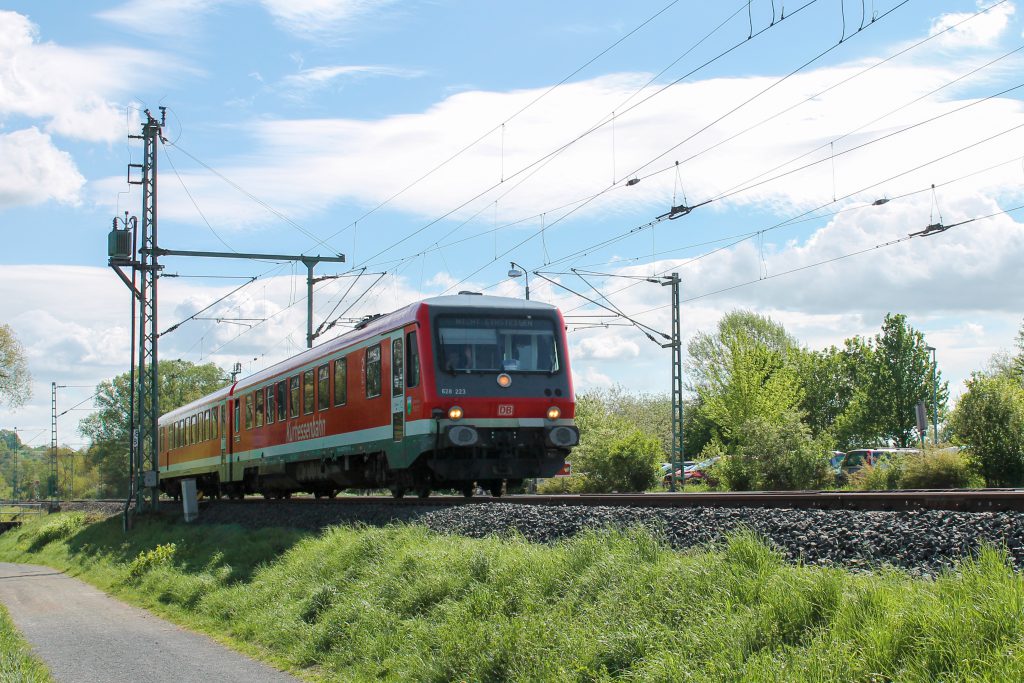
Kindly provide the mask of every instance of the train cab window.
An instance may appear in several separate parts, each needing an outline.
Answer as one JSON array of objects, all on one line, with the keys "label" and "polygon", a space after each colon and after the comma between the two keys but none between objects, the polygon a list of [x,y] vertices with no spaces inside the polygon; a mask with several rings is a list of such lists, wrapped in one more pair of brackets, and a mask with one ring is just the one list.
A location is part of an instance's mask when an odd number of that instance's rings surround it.
[{"label": "train cab window", "polygon": [[274,384],[266,388],[266,424],[272,424],[275,420],[275,389]]},{"label": "train cab window", "polygon": [[560,370],[554,323],[548,318],[516,317],[464,317],[442,316],[437,319],[438,341],[438,362],[446,372],[539,372],[554,374]]},{"label": "train cab window", "polygon": [[366,393],[367,399],[381,395],[381,347],[380,344],[367,348],[365,354],[365,379]]},{"label": "train cab window", "polygon": [[314,394],[315,390],[314,377],[314,370],[308,370],[303,373],[303,410],[304,414],[311,414],[314,409]]},{"label": "train cab window", "polygon": [[261,388],[254,392],[255,406],[255,427],[259,428],[263,426],[264,410],[264,393],[262,388]]},{"label": "train cab window", "polygon": [[399,396],[403,394],[404,390],[404,373],[403,369],[404,363],[403,339],[397,338],[392,340],[392,396]]},{"label": "train cab window", "polygon": [[406,373],[406,387],[414,387],[418,385],[420,372],[418,351],[417,348],[417,335],[415,331],[406,334],[406,361],[405,365]]},{"label": "train cab window", "polygon": [[330,406],[329,377],[329,365],[323,365],[318,368],[317,373],[317,410],[327,410]]},{"label": "train cab window", "polygon": [[347,358],[339,358],[334,361],[334,406],[344,405],[347,400]]},{"label": "train cab window", "polygon": [[290,377],[290,417],[295,418],[299,416],[300,404],[300,379],[298,376]]},{"label": "train cab window", "polygon": [[233,409],[233,417],[234,415],[233,423],[234,433],[237,434],[240,430],[240,400],[235,398]]},{"label": "train cab window", "polygon": [[254,413],[253,396],[251,393],[245,395],[245,430],[253,429]]},{"label": "train cab window", "polygon": [[281,380],[276,387],[277,399],[278,421],[284,421],[287,417],[287,380]]}]

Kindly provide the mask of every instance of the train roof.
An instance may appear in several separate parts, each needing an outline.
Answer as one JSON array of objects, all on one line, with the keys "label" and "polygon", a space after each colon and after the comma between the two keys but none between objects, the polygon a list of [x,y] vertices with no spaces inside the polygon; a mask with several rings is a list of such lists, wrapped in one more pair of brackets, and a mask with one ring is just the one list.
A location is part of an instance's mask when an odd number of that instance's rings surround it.
[{"label": "train roof", "polygon": [[484,311],[490,309],[502,309],[508,311],[550,312],[558,310],[554,305],[536,301],[516,298],[473,294],[458,294],[433,297],[415,302],[390,313],[370,319],[361,326],[310,349],[305,350],[243,379],[166,414],[165,417],[174,418],[187,414],[198,407],[215,402],[230,396],[235,388],[242,389],[261,384],[271,378],[288,372],[295,368],[332,354],[341,349],[416,321],[417,314],[422,306],[471,311]]},{"label": "train roof", "polygon": [[418,301],[392,312],[369,320],[360,327],[282,361],[239,381],[238,387],[246,387],[260,383],[283,372],[287,368],[303,365],[344,348],[416,321],[417,315],[421,306],[458,309],[496,309],[538,312],[557,311],[556,307],[550,304],[517,298],[467,294],[459,294],[433,297]]}]

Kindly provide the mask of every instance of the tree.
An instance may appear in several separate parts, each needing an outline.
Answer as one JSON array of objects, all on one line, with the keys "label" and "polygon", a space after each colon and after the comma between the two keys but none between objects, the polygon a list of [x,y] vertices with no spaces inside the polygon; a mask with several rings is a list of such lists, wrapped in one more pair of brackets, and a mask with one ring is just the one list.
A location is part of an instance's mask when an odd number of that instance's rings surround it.
[{"label": "tree", "polygon": [[824,350],[801,350],[796,355],[796,366],[804,396],[800,405],[805,416],[805,420],[815,438],[832,434],[836,421],[848,408],[856,390],[856,374],[853,370],[855,364],[850,361],[857,352],[851,349],[851,340],[847,340],[847,347],[843,351],[832,346]]},{"label": "tree", "polygon": [[933,383],[931,356],[924,335],[908,325],[904,314],[887,314],[880,332],[870,339],[856,337],[846,340],[841,362],[846,365],[846,377],[840,390],[850,392],[846,407],[835,419],[833,433],[840,447],[847,448],[891,443],[901,447],[913,446],[918,440],[916,426],[916,403],[924,400],[928,416],[934,414],[934,399],[937,393],[939,415],[944,414],[949,392],[947,382],[942,381],[941,372],[936,369]]},{"label": "tree", "polygon": [[12,328],[5,324],[0,324],[0,400],[6,403],[11,407],[21,407],[31,396],[31,376],[29,372],[23,349]]},{"label": "tree", "polygon": [[780,359],[786,358],[791,350],[797,348],[798,342],[786,332],[782,325],[766,317],[748,310],[733,310],[723,316],[719,321],[714,335],[699,331],[687,345],[688,356],[686,378],[687,388],[695,393],[707,386],[713,376],[721,377],[727,374],[727,369],[730,363],[731,341],[742,338],[775,352]]},{"label": "tree", "polygon": [[702,383],[697,389],[704,415],[716,426],[718,439],[731,450],[743,443],[742,426],[752,419],[760,418],[770,422],[778,422],[787,412],[796,412],[803,397],[796,370],[785,360],[794,351],[788,346],[781,348],[766,343],[759,337],[740,329],[731,333],[723,339],[720,360],[708,365]]},{"label": "tree", "polygon": [[[882,331],[874,337],[871,372],[867,382],[869,393],[868,410],[879,436],[901,447],[907,447],[916,442],[916,403],[925,401],[927,414],[931,415],[933,407],[933,382],[931,358],[924,335],[907,324],[906,316],[902,314],[888,314],[883,322]],[[941,381],[941,373],[936,370],[935,381],[938,385],[939,410],[944,410],[948,394],[948,383]]]},{"label": "tree", "polygon": [[988,486],[1020,486],[1024,481],[1024,387],[1014,378],[1003,375],[990,375],[975,373],[967,382],[967,391],[960,399],[951,416],[950,422],[956,442],[967,447],[973,461],[979,468]]},{"label": "tree", "polygon": [[[86,454],[87,461],[98,469],[103,493],[118,496],[128,488],[128,456],[130,432],[129,418],[130,408],[130,373],[123,373],[110,380],[105,380],[98,385],[95,402],[98,410],[82,420],[79,425],[80,432],[91,442]],[[217,366],[211,363],[200,365],[181,360],[168,360],[159,362],[158,412],[162,414],[193,401],[226,385],[224,374]]]}]

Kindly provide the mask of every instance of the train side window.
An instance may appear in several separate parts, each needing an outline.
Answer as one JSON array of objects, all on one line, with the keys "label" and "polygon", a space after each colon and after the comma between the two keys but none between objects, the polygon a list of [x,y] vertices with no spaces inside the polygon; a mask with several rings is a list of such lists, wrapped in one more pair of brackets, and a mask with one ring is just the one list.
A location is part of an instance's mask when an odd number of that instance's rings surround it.
[{"label": "train side window", "polygon": [[417,346],[417,335],[415,331],[406,334],[406,387],[414,387],[418,385],[420,372],[418,351]]},{"label": "train side window", "polygon": [[254,409],[253,402],[253,395],[251,393],[245,395],[245,429],[249,430],[253,428]]},{"label": "train side window", "polygon": [[254,392],[255,404],[255,427],[259,428],[263,426],[264,410],[264,393],[262,388],[261,388]]},{"label": "train side window", "polygon": [[339,358],[334,361],[334,406],[344,405],[347,401],[347,358]]},{"label": "train side window", "polygon": [[266,424],[272,424],[275,420],[275,385],[271,385],[265,389],[266,393]]},{"label": "train side window", "polygon": [[329,365],[323,365],[318,368],[317,373],[318,375],[317,380],[318,384],[317,389],[317,410],[327,410],[330,406],[329,377]]},{"label": "train side window", "polygon": [[366,393],[367,399],[381,395],[381,347],[379,344],[367,348],[365,354],[365,375]]},{"label": "train side window", "polygon": [[277,393],[277,399],[278,421],[284,421],[287,417],[287,380],[282,380],[278,382],[276,389]]},{"label": "train side window", "polygon": [[392,353],[391,357],[392,371],[392,396],[399,396],[403,394],[404,390],[404,373],[403,369],[404,365],[403,361],[404,359],[403,342],[402,338],[397,338],[392,340]]},{"label": "train side window", "polygon": [[314,409],[315,390],[314,377],[314,370],[308,370],[303,373],[303,414],[311,414]]},{"label": "train side window", "polygon": [[294,376],[290,378],[290,417],[295,418],[299,416],[300,404],[300,380],[299,376]]},{"label": "train side window", "polygon": [[235,398],[234,402],[233,411],[234,417],[233,421],[234,425],[234,433],[237,434],[240,430],[240,400]]},{"label": "train side window", "polygon": [[211,411],[208,409],[203,412],[203,441],[208,440],[212,438],[212,434]]},{"label": "train side window", "polygon": [[211,438],[217,439],[220,435],[220,423],[218,419],[218,407],[214,407],[211,412],[212,422],[212,434]]},{"label": "train side window", "polygon": [[197,443],[197,424],[198,420],[196,415],[192,415],[190,418],[190,445],[193,445]]}]

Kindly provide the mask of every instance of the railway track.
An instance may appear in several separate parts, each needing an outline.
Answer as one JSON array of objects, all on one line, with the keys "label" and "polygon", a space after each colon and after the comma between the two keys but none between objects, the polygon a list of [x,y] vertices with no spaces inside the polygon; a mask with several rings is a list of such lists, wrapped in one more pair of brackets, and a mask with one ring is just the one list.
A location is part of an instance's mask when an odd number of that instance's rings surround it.
[{"label": "railway track", "polygon": [[[298,505],[311,504],[334,505],[448,506],[496,503],[549,506],[612,506],[681,508],[686,507],[734,507],[872,510],[905,510],[924,509],[974,512],[989,511],[1024,511],[1024,489],[988,489],[966,490],[836,491],[732,492],[614,494],[544,495],[517,494],[498,497],[472,497],[438,495],[426,498],[409,498],[395,499],[383,496],[340,496],[334,499],[318,501],[312,497],[294,497],[288,500],[264,501],[277,505]],[[244,504],[265,499],[259,497],[251,497],[241,501],[217,501],[226,504]]]}]

